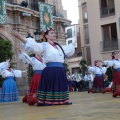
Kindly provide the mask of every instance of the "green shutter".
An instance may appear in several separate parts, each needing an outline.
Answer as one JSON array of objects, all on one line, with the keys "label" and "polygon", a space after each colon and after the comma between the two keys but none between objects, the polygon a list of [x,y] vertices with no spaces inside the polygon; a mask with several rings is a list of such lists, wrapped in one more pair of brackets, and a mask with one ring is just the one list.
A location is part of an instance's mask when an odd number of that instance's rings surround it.
[{"label": "green shutter", "polygon": [[6,0],[0,0],[0,24],[6,24],[7,22],[6,9]]},{"label": "green shutter", "polygon": [[40,20],[40,30],[42,31],[46,29],[46,28],[53,27],[53,17],[52,10],[52,6],[50,5],[39,1],[38,4],[39,8]]}]

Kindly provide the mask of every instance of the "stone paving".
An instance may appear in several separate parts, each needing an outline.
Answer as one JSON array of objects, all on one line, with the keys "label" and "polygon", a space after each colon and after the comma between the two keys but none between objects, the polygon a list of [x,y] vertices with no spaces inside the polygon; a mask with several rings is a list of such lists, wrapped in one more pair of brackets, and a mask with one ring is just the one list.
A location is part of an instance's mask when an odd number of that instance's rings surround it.
[{"label": "stone paving", "polygon": [[5,103],[0,103],[0,120],[120,120],[120,97],[116,98],[112,98],[112,94],[110,93],[103,94],[99,93],[89,94],[86,92],[71,92],[70,95],[70,99],[73,103],[72,105],[68,105],[50,106],[46,107],[28,106],[27,104],[23,104],[21,101],[17,102]]}]

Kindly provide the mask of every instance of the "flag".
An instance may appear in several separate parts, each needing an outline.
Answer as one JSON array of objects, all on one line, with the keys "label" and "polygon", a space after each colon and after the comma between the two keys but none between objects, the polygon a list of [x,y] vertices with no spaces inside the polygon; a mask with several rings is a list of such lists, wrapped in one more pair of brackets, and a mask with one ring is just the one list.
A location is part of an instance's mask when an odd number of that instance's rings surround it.
[{"label": "flag", "polygon": [[0,0],[0,24],[6,24],[7,22],[6,9],[6,0]]},{"label": "flag", "polygon": [[38,0],[38,4],[40,17],[40,30],[42,31],[47,29],[48,28],[53,27],[53,19],[52,6],[48,4],[41,2]]}]

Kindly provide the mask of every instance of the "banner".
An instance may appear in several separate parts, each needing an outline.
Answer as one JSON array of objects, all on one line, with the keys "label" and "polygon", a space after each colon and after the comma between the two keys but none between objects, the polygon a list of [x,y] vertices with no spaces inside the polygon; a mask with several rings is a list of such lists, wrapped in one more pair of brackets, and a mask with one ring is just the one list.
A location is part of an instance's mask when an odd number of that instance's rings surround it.
[{"label": "banner", "polygon": [[7,22],[6,9],[6,0],[0,0],[0,24],[6,24]]},{"label": "banner", "polygon": [[38,0],[38,4],[40,17],[40,31],[42,31],[46,29],[46,28],[53,27],[53,19],[52,6],[48,4],[41,2]]}]

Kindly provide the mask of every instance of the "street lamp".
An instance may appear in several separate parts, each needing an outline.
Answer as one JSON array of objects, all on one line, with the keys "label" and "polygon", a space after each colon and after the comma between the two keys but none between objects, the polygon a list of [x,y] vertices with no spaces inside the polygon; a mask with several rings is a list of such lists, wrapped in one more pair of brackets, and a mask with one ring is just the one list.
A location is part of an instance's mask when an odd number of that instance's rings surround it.
[{"label": "street lamp", "polygon": [[41,36],[40,38],[41,33],[38,28],[37,30],[36,28],[36,32],[34,32],[35,38],[35,39],[37,42],[41,42]]},{"label": "street lamp", "polygon": [[28,36],[25,38],[33,38],[33,36],[31,36],[31,33],[28,33]]}]

